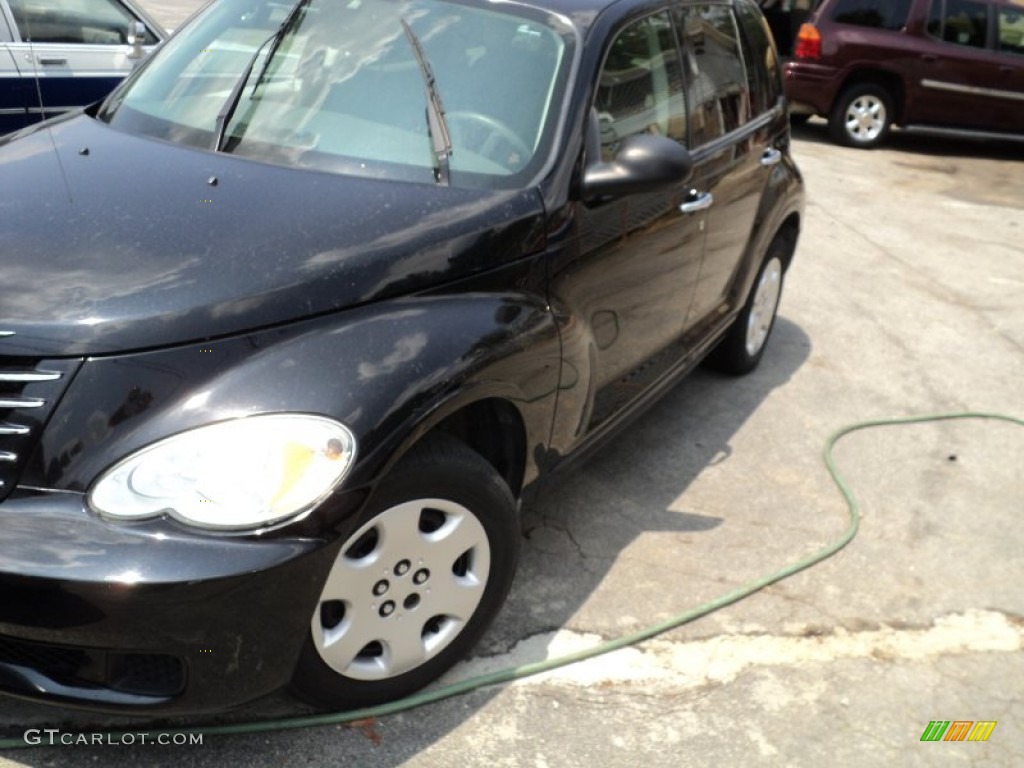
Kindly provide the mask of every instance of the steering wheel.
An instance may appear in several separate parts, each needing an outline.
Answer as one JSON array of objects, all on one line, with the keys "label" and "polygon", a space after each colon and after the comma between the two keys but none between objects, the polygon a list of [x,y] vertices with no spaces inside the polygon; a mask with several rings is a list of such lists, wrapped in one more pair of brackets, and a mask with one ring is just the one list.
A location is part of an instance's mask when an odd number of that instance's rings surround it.
[{"label": "steering wheel", "polygon": [[447,122],[453,134],[459,138],[457,143],[478,154],[494,161],[504,167],[514,171],[522,167],[532,155],[532,151],[514,130],[501,121],[489,115],[473,111],[458,110],[445,113]]}]

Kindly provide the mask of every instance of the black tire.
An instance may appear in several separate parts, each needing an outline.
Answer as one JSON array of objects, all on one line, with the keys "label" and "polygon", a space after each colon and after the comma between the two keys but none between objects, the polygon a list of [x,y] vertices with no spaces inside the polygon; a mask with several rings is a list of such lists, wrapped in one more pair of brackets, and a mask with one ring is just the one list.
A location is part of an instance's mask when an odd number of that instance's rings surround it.
[{"label": "black tire", "polygon": [[828,121],[828,128],[831,136],[836,142],[846,146],[867,149],[876,147],[884,141],[890,130],[894,116],[894,101],[889,91],[883,86],[873,83],[859,83],[849,87],[842,92],[833,105]]},{"label": "black tire", "polygon": [[774,325],[783,286],[788,253],[785,240],[777,238],[770,247],[759,269],[746,302],[743,308],[721,341],[705,360],[707,366],[720,372],[732,375],[742,375],[753,371],[760,362]]},{"label": "black tire", "polygon": [[347,708],[367,706],[403,697],[430,683],[469,653],[500,609],[511,586],[517,563],[520,539],[515,499],[504,481],[487,461],[459,441],[442,434],[431,438],[400,461],[379,486],[355,530],[343,544],[322,589],[291,686],[296,696],[321,708]]}]

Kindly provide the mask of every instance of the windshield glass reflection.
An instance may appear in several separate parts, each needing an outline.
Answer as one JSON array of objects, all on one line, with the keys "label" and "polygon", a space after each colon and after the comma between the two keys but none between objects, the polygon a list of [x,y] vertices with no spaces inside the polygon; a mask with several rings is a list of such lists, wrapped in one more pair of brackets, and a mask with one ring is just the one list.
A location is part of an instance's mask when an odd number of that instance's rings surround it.
[{"label": "windshield glass reflection", "polygon": [[[413,31],[433,74],[451,137],[450,176],[454,185],[508,187],[520,182],[541,165],[556,125],[573,39],[568,26],[553,17],[513,3],[471,5],[433,0],[351,0],[347,3],[313,0],[296,6],[264,0],[222,0],[168,42],[164,50],[109,102],[100,116],[115,127],[205,149],[217,143],[224,151],[268,162],[373,177],[434,182],[437,160],[431,139],[423,72],[402,22]],[[214,140],[227,104],[233,106],[220,143]],[[245,82],[235,105],[231,94],[241,80]],[[280,30],[276,44],[266,44]],[[295,8],[290,24],[281,25]]]}]

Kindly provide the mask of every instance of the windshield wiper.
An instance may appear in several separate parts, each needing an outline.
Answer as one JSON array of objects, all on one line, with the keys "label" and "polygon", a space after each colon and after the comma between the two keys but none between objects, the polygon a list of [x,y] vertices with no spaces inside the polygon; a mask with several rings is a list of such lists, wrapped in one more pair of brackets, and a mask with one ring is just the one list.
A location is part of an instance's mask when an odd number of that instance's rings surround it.
[{"label": "windshield wiper", "polygon": [[298,0],[283,21],[273,37],[273,44],[266,58],[254,85],[254,89],[260,85],[272,59],[276,53],[285,35],[298,18],[301,12],[312,0]]},{"label": "windshield wiper", "polygon": [[427,129],[436,161],[435,170],[435,179],[437,183],[449,185],[449,158],[452,152],[452,148],[442,102],[438,93],[432,68],[425,56],[418,38],[404,18],[402,18],[401,23],[406,36],[410,43],[424,81],[427,105]]},{"label": "windshield wiper", "polygon": [[224,140],[227,125],[235,111],[240,100],[241,94],[249,78],[256,61],[264,48],[276,37],[276,33],[261,43],[249,61],[241,76],[234,86],[228,97],[217,116],[214,132],[214,138],[210,148],[216,151],[221,151]]},{"label": "windshield wiper", "polygon": [[286,33],[295,22],[302,10],[312,0],[298,0],[275,32],[260,44],[248,62],[240,78],[236,83],[217,116],[213,141],[211,147],[214,151],[221,151],[225,140],[226,128],[238,106],[242,93],[262,50],[270,43],[272,44],[253,87],[253,92],[259,86]]}]

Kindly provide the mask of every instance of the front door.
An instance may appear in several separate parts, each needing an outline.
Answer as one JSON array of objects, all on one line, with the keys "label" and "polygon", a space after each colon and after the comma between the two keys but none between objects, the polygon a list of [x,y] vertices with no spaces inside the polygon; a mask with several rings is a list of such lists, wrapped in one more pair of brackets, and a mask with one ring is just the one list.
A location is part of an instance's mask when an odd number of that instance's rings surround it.
[{"label": "front door", "polygon": [[995,84],[1002,101],[1000,125],[1011,132],[1024,133],[1024,4],[1019,7],[998,6],[994,8],[996,15],[996,45],[998,60],[998,79]]},{"label": "front door", "polygon": [[[705,211],[682,212],[679,207],[688,200],[688,180],[680,177],[678,185],[653,193],[627,195],[610,200],[578,202],[573,213],[577,234],[570,256],[554,266],[551,284],[556,303],[567,309],[577,326],[563,332],[582,335],[589,349],[589,370],[576,372],[580,381],[589,383],[582,394],[590,405],[577,429],[578,437],[608,420],[641,393],[649,384],[681,358],[675,345],[682,335],[699,268],[704,243]],[[624,138],[639,133],[657,133],[685,143],[687,126],[681,65],[671,17],[666,10],[627,23],[612,39],[595,85],[591,114],[600,128],[600,151],[605,161],[613,158]]]}]

